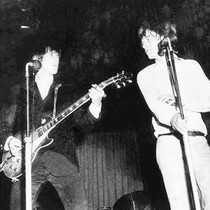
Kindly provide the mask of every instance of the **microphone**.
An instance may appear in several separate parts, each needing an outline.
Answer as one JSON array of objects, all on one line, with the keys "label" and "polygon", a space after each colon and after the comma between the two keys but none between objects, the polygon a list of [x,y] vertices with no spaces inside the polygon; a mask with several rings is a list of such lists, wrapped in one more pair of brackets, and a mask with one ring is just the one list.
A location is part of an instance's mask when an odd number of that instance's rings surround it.
[{"label": "microphone", "polygon": [[37,60],[33,60],[27,64],[29,64],[29,66],[31,66],[33,70],[38,71],[42,66],[41,62]]},{"label": "microphone", "polygon": [[169,44],[169,40],[170,41],[168,37],[165,37],[164,39],[159,42],[158,47],[158,55],[161,56],[165,55],[166,49],[166,48]]}]

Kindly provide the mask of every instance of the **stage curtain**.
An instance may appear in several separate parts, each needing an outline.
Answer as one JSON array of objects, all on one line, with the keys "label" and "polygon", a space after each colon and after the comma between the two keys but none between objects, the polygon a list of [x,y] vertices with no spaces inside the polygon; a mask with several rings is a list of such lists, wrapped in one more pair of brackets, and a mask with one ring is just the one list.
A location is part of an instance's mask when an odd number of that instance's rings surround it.
[{"label": "stage curtain", "polygon": [[113,207],[114,203],[122,196],[128,193],[138,190],[143,190],[143,185],[141,175],[140,161],[139,160],[140,152],[138,144],[138,137],[136,132],[132,132],[121,132],[99,133],[95,133],[87,135],[81,145],[77,149],[77,153],[79,160],[81,176],[84,183],[86,195],[88,202],[89,210],[95,210],[102,206],[106,206]]}]

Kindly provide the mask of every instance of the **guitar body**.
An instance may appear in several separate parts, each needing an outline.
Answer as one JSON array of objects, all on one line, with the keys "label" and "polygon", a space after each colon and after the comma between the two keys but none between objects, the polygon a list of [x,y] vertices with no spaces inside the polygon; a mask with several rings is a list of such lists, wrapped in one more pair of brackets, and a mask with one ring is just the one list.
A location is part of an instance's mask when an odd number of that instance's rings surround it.
[{"label": "guitar body", "polygon": [[2,169],[1,169],[7,177],[13,179],[17,178],[21,175],[22,165],[22,154],[20,151],[18,155],[13,156],[9,150],[8,152],[4,153],[3,152],[2,159]]},{"label": "guitar body", "polygon": [[[24,156],[23,150],[19,150],[19,152],[15,154],[12,154],[11,151],[8,151],[2,154],[2,158],[1,169],[7,177],[12,179],[16,179],[22,175],[22,171]],[[32,147],[31,162],[33,163],[38,153],[41,149],[50,145],[53,141],[53,139],[49,139],[47,136],[48,132],[44,135],[39,138],[38,137],[38,133],[35,131],[34,133],[33,131],[30,137],[32,142]],[[21,140],[23,138],[21,134],[19,132],[15,137]]]}]

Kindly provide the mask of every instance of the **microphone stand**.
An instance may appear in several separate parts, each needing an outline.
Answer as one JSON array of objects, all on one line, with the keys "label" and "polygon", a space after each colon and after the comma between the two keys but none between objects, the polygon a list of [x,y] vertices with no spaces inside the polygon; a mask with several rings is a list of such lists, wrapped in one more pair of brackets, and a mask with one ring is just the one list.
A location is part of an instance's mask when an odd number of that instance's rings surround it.
[{"label": "microphone stand", "polygon": [[32,187],[31,182],[32,184],[31,175],[31,158],[32,144],[32,140],[30,136],[30,110],[29,105],[30,107],[29,100],[29,63],[27,63],[25,67],[26,86],[27,93],[26,98],[27,105],[26,112],[27,121],[26,136],[24,140],[25,146],[25,178],[26,186],[25,190],[26,202],[26,210],[32,210]]},{"label": "microphone stand", "polygon": [[[199,198],[197,185],[193,166],[190,148],[188,135],[187,130],[183,135],[183,147],[184,145],[183,154],[187,160],[184,162],[186,179],[188,190],[188,194],[189,198],[190,206],[192,210],[201,210],[201,206]],[[182,103],[179,87],[178,82],[175,65],[174,58],[174,53],[172,49],[170,40],[167,36],[167,42],[165,54],[167,64],[172,87],[173,91],[176,95],[176,105],[178,108],[180,112],[180,114],[183,120],[185,119]]]}]

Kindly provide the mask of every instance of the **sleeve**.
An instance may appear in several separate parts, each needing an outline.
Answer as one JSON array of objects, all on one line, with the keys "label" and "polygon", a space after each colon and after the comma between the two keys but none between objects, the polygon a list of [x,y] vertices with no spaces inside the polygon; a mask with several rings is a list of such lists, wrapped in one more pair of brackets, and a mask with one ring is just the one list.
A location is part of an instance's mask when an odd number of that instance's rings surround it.
[{"label": "sleeve", "polygon": [[100,118],[95,118],[93,114],[90,111],[88,107],[89,106],[83,106],[73,114],[72,119],[73,123],[73,127],[80,131],[80,132],[85,133],[91,132],[95,127],[98,121],[100,120],[101,116],[98,117]]},{"label": "sleeve", "polygon": [[180,79],[179,77],[180,83],[180,88],[181,96],[183,100],[183,103],[186,109],[188,109],[194,112],[209,112],[210,110],[210,82],[200,65],[197,61],[191,60],[187,62],[186,63],[185,69],[184,73],[180,74]]},{"label": "sleeve", "polygon": [[92,116],[95,116],[93,117],[97,119],[100,118],[101,114],[102,102],[98,105],[94,105],[96,104],[91,103],[89,107],[89,110]]},{"label": "sleeve", "polygon": [[167,103],[162,102],[160,99],[160,95],[158,94],[153,82],[152,81],[152,75],[147,74],[144,70],[140,72],[139,72],[137,76],[137,81],[138,85],[147,104],[149,108],[153,114],[156,119],[162,124],[169,126],[171,126],[170,122],[173,115],[178,112],[178,111],[174,105],[171,105]]}]

